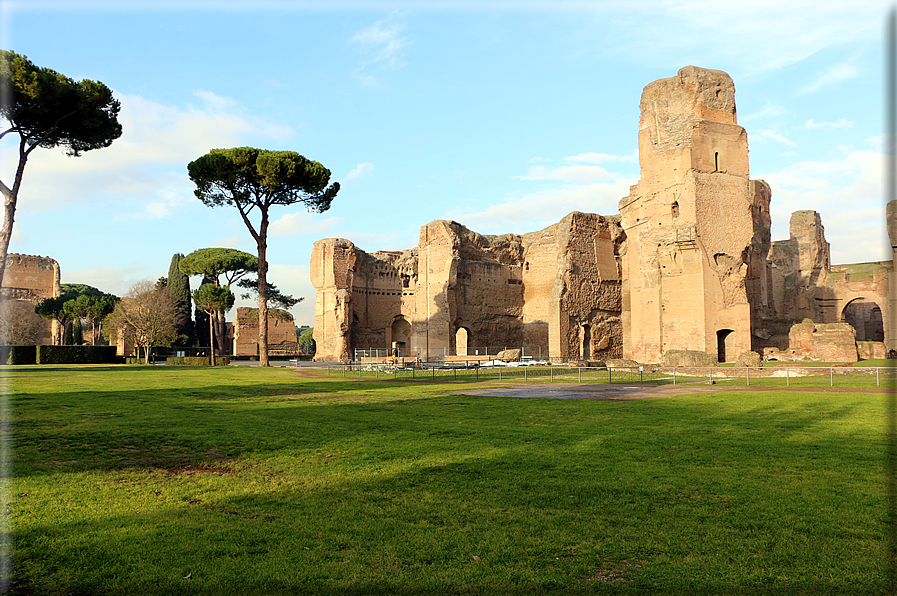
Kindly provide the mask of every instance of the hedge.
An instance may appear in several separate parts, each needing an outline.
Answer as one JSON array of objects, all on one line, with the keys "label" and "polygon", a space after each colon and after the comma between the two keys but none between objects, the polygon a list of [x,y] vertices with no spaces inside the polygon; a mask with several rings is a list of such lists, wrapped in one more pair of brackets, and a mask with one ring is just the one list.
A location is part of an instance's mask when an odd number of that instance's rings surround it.
[{"label": "hedge", "polygon": [[26,346],[14,346],[6,345],[0,347],[0,364],[17,365],[36,364],[37,346],[32,345]]},{"label": "hedge", "polygon": [[116,351],[116,346],[92,346],[88,345],[74,346],[41,345],[36,347],[36,364],[101,364],[117,362]]},{"label": "hedge", "polygon": [[[166,359],[168,365],[206,366],[210,365],[210,357],[170,357]],[[220,356],[215,358],[215,366],[227,366],[231,360],[231,356]]]}]

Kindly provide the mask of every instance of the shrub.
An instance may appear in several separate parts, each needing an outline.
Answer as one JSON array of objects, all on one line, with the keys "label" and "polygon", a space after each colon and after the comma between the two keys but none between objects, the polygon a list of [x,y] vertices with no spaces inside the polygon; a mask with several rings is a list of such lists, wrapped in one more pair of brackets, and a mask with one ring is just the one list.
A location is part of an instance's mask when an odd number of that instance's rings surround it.
[{"label": "shrub", "polygon": [[36,347],[36,364],[93,364],[116,363],[116,346],[66,346],[42,345]]},{"label": "shrub", "polygon": [[37,346],[33,345],[23,346],[8,346],[0,346],[0,364],[17,365],[32,364],[36,364],[36,352]]},{"label": "shrub", "polygon": [[[210,366],[210,361],[209,357],[170,357],[166,360],[168,365],[204,366]],[[220,356],[215,358],[215,366],[227,366],[231,360],[231,356]]]}]

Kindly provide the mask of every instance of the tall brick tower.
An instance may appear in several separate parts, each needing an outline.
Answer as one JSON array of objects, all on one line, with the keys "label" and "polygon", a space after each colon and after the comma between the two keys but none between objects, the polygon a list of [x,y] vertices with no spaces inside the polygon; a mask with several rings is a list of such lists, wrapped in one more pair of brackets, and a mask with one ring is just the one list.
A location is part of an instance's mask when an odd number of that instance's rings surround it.
[{"label": "tall brick tower", "polygon": [[765,246],[755,246],[755,223],[768,222],[769,188],[761,181],[749,180],[747,133],[736,121],[733,81],[725,72],[689,66],[681,69],[677,76],[653,82],[644,88],[640,104],[639,145],[640,181],[619,204],[628,251],[623,260],[623,330],[625,355],[640,362],[659,362],[668,349],[698,350],[718,355],[720,361],[732,361],[751,348],[751,307],[748,294],[759,290],[759,281],[751,281],[749,271],[752,260],[764,261],[768,247],[768,228]]}]

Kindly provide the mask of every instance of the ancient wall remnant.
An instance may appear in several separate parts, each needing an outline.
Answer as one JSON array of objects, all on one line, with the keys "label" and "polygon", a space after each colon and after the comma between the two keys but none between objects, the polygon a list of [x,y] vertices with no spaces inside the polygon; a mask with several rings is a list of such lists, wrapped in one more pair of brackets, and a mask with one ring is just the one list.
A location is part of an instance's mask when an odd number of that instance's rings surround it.
[{"label": "ancient wall remnant", "polygon": [[763,180],[750,180],[747,133],[737,122],[733,81],[725,72],[686,66],[674,76],[648,84],[641,95],[638,139],[641,179],[619,203],[620,215],[606,216],[574,212],[544,230],[520,235],[483,236],[454,221],[434,221],[422,227],[417,247],[400,252],[366,253],[344,238],[316,241],[311,262],[311,279],[317,290],[315,334],[318,360],[350,360],[355,350],[372,348],[429,359],[451,356],[473,358],[485,347],[522,347],[557,360],[615,360],[623,357],[645,363],[658,362],[671,350],[697,351],[728,363],[749,351],[790,351],[804,358],[841,361],[856,353],[856,340],[875,343],[863,347],[863,353],[880,353],[879,343],[897,349],[897,322],[891,314],[897,306],[897,202],[888,206],[887,221],[895,261],[832,266],[821,218],[815,211],[797,211],[792,215],[789,240],[771,241],[770,188]]},{"label": "ancient wall remnant", "polygon": [[[270,356],[293,356],[299,353],[294,321],[292,315],[285,311],[277,309],[268,309],[268,350]],[[234,356],[255,356],[259,355],[258,344],[258,308],[238,307],[236,313],[236,317],[232,327],[233,351]]]},{"label": "ancient wall remnant", "polygon": [[[6,266],[0,288],[0,300],[4,301],[11,300],[23,302],[35,305],[45,298],[52,298],[60,295],[60,271],[59,264],[53,258],[12,253],[7,255]],[[61,336],[61,331],[58,324],[54,321],[45,321],[44,328],[36,342],[40,344],[48,344],[57,343]],[[12,313],[15,309],[9,308],[7,312]]]},{"label": "ancient wall remnant", "polygon": [[846,323],[815,323],[808,318],[801,322],[792,326],[789,333],[789,344],[787,349],[768,348],[764,349],[764,357],[769,360],[788,361],[855,362],[858,358],[858,351],[855,331],[852,326]]},{"label": "ancient wall remnant", "polygon": [[622,354],[622,333],[619,308],[621,283],[617,252],[622,235],[616,219],[574,212],[553,226],[527,235],[482,236],[453,221],[434,221],[422,227],[418,246],[413,250],[367,254],[344,238],[316,241],[311,260],[311,278],[317,290],[315,333],[317,360],[350,360],[355,349],[377,348],[427,358],[446,356],[484,357],[486,348],[523,345],[560,358],[596,358]]},{"label": "ancient wall remnant", "polygon": [[752,184],[748,177],[747,134],[736,122],[733,81],[726,73],[686,66],[674,77],[653,82],[642,93],[639,129],[639,156],[642,177],[619,206],[627,242],[627,256],[623,268],[628,301],[624,299],[624,329],[627,356],[641,362],[659,362],[667,350],[696,350],[718,354],[722,362],[751,349],[750,310],[746,281],[755,234],[755,222],[761,226],[765,218],[757,209],[768,209],[768,186]]}]

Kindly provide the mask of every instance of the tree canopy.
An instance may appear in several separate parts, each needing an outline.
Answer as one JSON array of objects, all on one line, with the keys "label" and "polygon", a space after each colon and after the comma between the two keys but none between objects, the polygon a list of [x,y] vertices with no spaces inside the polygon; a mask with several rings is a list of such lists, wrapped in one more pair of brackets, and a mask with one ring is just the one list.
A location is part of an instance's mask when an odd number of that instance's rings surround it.
[{"label": "tree canopy", "polygon": [[172,256],[166,286],[169,294],[176,303],[180,316],[180,323],[178,327],[178,345],[186,345],[189,341],[193,334],[193,326],[191,318],[191,294],[189,276],[180,271],[180,263],[185,257],[182,253],[177,253]]},{"label": "tree canopy", "polygon": [[100,335],[100,329],[103,319],[113,311],[118,300],[115,295],[101,293],[84,293],[63,303],[63,311],[67,319],[78,321],[85,319],[91,323],[92,331],[91,344],[95,346]]},{"label": "tree canopy", "polygon": [[[225,285],[230,286],[247,274],[256,270],[258,265],[257,257],[249,253],[229,248],[203,248],[192,252],[185,257],[181,258],[178,264],[179,271],[186,276],[202,275],[211,280],[217,285]],[[220,278],[223,274],[226,284],[220,284]]]},{"label": "tree canopy", "polygon": [[16,205],[27,160],[33,149],[63,147],[69,156],[79,156],[82,152],[107,147],[122,134],[122,128],[118,120],[120,104],[113,96],[111,90],[103,83],[86,79],[79,82],[50,69],[36,66],[24,56],[5,50],[0,50],[0,116],[5,121],[0,140],[11,134],[18,135],[18,162],[11,188],[0,179],[0,189],[4,197],[4,222],[0,232],[0,279],[3,274],[14,221]]},{"label": "tree canopy", "polygon": [[[286,311],[304,300],[304,297],[297,297],[283,294],[274,284],[268,283],[266,295],[269,307],[279,308]],[[238,287],[248,291],[240,296],[243,299],[249,299],[254,296],[258,297],[258,279],[246,279],[239,280]]]},{"label": "tree canopy", "polygon": [[149,357],[153,346],[169,346],[177,337],[176,328],[179,317],[176,305],[165,288],[157,288],[153,282],[145,281],[134,285],[126,296],[117,303],[113,312],[105,318],[103,332],[107,339],[114,341],[117,335],[122,335],[137,346],[145,349],[146,363],[149,364]]},{"label": "tree canopy", "polygon": [[[267,330],[267,275],[268,265],[266,257],[270,206],[304,204],[309,210],[320,213],[327,210],[341,187],[337,181],[329,185],[330,171],[321,164],[291,151],[274,151],[246,147],[226,149],[214,149],[187,165],[189,177],[196,185],[195,196],[210,208],[225,205],[236,207],[244,223],[256,242],[258,261],[257,265],[259,308],[259,366],[268,366]],[[250,217],[258,217],[255,224]]]}]

